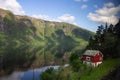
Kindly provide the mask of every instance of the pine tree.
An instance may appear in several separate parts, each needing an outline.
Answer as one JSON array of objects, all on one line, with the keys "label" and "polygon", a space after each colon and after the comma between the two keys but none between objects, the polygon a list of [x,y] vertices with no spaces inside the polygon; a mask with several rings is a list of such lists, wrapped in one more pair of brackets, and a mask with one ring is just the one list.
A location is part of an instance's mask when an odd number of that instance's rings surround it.
[{"label": "pine tree", "polygon": [[115,26],[114,28],[115,34],[117,34],[120,39],[120,18],[119,21]]},{"label": "pine tree", "polygon": [[106,58],[112,58],[119,57],[120,55],[120,49],[119,51],[120,47],[120,41],[119,43],[120,39],[120,19],[119,21],[114,27],[111,23],[108,27],[107,22],[105,26],[101,25],[102,26],[98,26],[98,28],[96,32],[96,35],[94,37],[90,37],[89,41],[89,45],[86,47],[89,49],[95,49],[100,50],[103,54],[105,59]]}]

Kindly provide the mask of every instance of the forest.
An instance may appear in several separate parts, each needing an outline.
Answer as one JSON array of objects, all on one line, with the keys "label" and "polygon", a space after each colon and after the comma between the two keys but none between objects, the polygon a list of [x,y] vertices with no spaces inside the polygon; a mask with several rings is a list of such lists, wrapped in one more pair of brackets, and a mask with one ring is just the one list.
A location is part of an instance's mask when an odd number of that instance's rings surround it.
[{"label": "forest", "polygon": [[91,49],[100,50],[103,54],[105,59],[106,58],[113,58],[120,57],[120,19],[119,22],[115,25],[110,24],[109,26],[106,22],[106,24],[107,25],[103,26],[104,25],[98,26],[97,32],[96,30],[96,35],[95,36],[91,36],[89,40],[89,46],[88,44],[87,49]]},{"label": "forest", "polygon": [[[83,52],[88,49],[93,50],[99,50],[103,53],[104,57],[103,62],[100,66],[94,68],[94,67],[83,64],[81,60],[80,61],[80,56],[81,54],[72,53],[69,59],[69,66],[67,67],[62,66],[57,70],[51,68],[47,70],[40,75],[40,79],[45,80],[88,80],[99,80],[97,79],[104,80],[118,80],[119,78],[119,71],[117,71],[117,70],[120,65],[119,59],[120,55],[120,23],[120,19],[119,22],[115,25],[110,24],[109,26],[106,22],[105,26],[102,25],[98,26],[98,28],[95,35],[90,37],[89,39],[89,43]],[[108,73],[113,72],[110,74]],[[116,71],[118,72],[115,72]],[[105,76],[106,75],[108,76]]]}]

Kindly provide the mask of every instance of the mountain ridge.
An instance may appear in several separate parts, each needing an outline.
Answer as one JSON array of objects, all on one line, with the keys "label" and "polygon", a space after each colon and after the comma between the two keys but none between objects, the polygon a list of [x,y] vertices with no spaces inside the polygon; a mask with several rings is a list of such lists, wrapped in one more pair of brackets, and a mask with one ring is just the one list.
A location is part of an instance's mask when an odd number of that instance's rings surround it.
[{"label": "mountain ridge", "polygon": [[3,39],[3,37],[5,37],[4,40],[0,40],[4,43],[2,44],[6,44],[6,42],[10,43],[19,44],[19,43],[24,44],[29,43],[31,44],[36,43],[40,43],[40,44],[45,42],[46,43],[59,44],[64,43],[69,44],[71,42],[81,43],[82,41],[86,44],[89,38],[89,36],[93,35],[94,33],[85,29],[79,27],[75,25],[63,22],[56,22],[46,21],[41,19],[37,19],[32,17],[26,16],[15,15],[11,12],[7,10],[0,9],[0,29],[1,39]]}]

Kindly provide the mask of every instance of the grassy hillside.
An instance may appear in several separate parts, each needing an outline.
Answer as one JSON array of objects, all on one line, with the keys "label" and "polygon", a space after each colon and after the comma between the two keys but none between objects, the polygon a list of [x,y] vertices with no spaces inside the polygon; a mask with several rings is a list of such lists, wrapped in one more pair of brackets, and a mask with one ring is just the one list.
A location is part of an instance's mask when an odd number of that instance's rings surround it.
[{"label": "grassy hillside", "polygon": [[[54,69],[49,69],[42,73],[41,78],[43,80],[49,80],[47,79],[52,80],[101,80],[103,76],[107,75],[108,73],[112,71],[117,67],[119,66],[120,62],[117,61],[120,60],[120,59],[111,59],[109,60],[104,60],[104,62],[98,67],[93,68],[93,67],[85,65],[81,63],[80,62],[81,67],[80,65],[81,70],[76,71],[78,72],[72,70],[71,66],[65,67],[60,67],[57,71]],[[106,80],[110,80],[108,79],[103,79]]]},{"label": "grassy hillside", "polygon": [[15,15],[9,11],[1,9],[0,10],[0,57],[1,55],[3,56],[3,60],[4,62],[2,66],[5,71],[4,75],[9,73],[17,67],[28,67],[32,64],[34,64],[36,67],[41,65],[56,64],[63,64],[63,57],[67,58],[64,61],[68,62],[67,61],[69,54],[76,51],[78,52],[86,47],[90,35],[93,35],[93,33],[87,30],[81,28],[77,26],[71,24],[60,22],[54,22],[46,21],[39,19],[31,18],[33,17]]},{"label": "grassy hillside", "polygon": [[73,43],[79,44],[79,45],[84,43],[86,46],[89,36],[93,34],[93,33],[89,31],[76,26],[71,24],[61,22],[52,22],[46,21],[39,19],[32,18],[27,16],[20,16],[12,14],[10,11],[0,9],[0,44],[7,44],[5,45],[12,44],[19,45],[23,44],[32,45],[43,45],[48,44],[46,45],[52,44],[56,44],[54,45],[61,44],[65,44],[69,46],[74,44]]}]

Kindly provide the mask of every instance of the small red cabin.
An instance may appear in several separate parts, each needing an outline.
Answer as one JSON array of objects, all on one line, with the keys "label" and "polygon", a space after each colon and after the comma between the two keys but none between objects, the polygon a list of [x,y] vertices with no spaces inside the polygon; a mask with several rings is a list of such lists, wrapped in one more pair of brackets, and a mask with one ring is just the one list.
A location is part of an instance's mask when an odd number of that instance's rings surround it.
[{"label": "small red cabin", "polygon": [[94,67],[97,66],[102,63],[103,58],[103,54],[98,50],[86,50],[84,54],[83,54],[81,59],[83,62],[84,63],[90,64],[94,66]]}]

